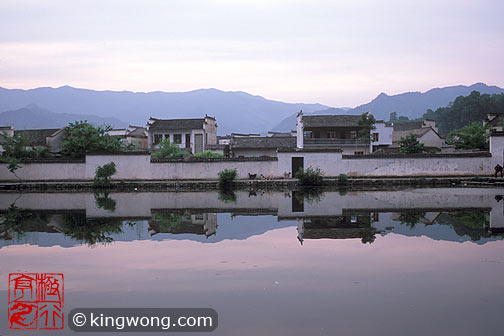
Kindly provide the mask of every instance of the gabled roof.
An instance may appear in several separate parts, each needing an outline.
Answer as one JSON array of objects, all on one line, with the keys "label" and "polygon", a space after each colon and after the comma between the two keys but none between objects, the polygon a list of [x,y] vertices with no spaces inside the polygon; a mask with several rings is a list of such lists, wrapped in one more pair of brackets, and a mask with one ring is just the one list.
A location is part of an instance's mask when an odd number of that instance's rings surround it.
[{"label": "gabled roof", "polygon": [[140,127],[136,127],[135,125],[136,128],[132,131],[128,133],[127,134],[128,137],[141,138],[145,138],[147,137],[146,132],[146,128]]},{"label": "gabled roof", "polygon": [[20,134],[26,135],[29,140],[29,145],[32,146],[46,146],[46,138],[55,135],[55,133],[60,133],[58,132],[62,129],[39,129],[35,130],[16,130],[14,131],[14,135],[22,135]]},{"label": "gabled roof", "polygon": [[426,134],[431,131],[433,132],[441,138],[438,133],[434,131],[431,127],[422,127],[424,128],[407,130],[400,131],[396,131],[394,130],[392,134],[392,142],[394,143],[398,142],[401,138],[405,137],[411,134],[415,135],[415,137],[420,138]]},{"label": "gabled roof", "polygon": [[318,115],[314,116],[310,115],[311,116],[303,116],[302,118],[304,127],[360,127],[359,122],[361,119],[361,115]]},{"label": "gabled roof", "polygon": [[149,130],[183,130],[202,129],[205,122],[205,118],[196,118],[194,119],[150,119],[154,121],[153,122]]},{"label": "gabled roof", "polygon": [[231,147],[239,149],[267,149],[288,148],[292,148],[296,147],[296,137],[237,137],[231,139]]},{"label": "gabled roof", "polygon": [[394,123],[394,131],[402,131],[411,130],[420,129],[424,127],[424,122],[422,121],[409,121],[411,122]]}]

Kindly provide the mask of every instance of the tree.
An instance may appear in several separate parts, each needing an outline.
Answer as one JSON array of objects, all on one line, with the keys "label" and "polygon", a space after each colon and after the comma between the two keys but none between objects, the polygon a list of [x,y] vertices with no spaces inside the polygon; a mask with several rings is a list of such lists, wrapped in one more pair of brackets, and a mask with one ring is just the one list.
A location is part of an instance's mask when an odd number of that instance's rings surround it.
[{"label": "tree", "polygon": [[86,121],[76,121],[75,123],[71,123],[64,129],[64,136],[62,154],[69,157],[80,158],[84,157],[86,154],[94,152],[112,152],[123,151],[129,149],[129,146],[125,146],[121,143],[121,139],[107,134],[112,128],[110,125],[96,127]]},{"label": "tree", "polygon": [[30,142],[28,137],[23,133],[10,136],[3,132],[3,141],[2,145],[4,150],[1,156],[1,161],[8,164],[7,168],[11,172],[16,176],[15,171],[22,166],[20,166],[21,160],[31,158],[38,158],[47,157],[49,154],[49,150],[47,147],[35,148],[30,148],[29,144]]},{"label": "tree", "polygon": [[469,149],[479,149],[486,150],[489,148],[488,141],[488,135],[484,126],[481,123],[475,122],[467,126],[451,132],[448,136],[447,143],[452,144],[456,146],[456,148]]},{"label": "tree", "polygon": [[389,122],[394,123],[396,123],[398,119],[398,115],[397,112],[391,112],[389,116]]},{"label": "tree", "polygon": [[359,132],[359,136],[362,141],[369,144],[372,140],[372,136],[371,131],[377,128],[374,125],[376,121],[373,115],[369,113],[362,113],[361,118],[358,123],[361,128]]},{"label": "tree", "polygon": [[184,154],[188,154],[189,153],[181,149],[180,148],[177,144],[173,143],[172,143],[167,139],[163,139],[159,144],[159,146],[155,153],[153,153],[152,157],[156,159],[173,158],[180,158],[184,156]]},{"label": "tree", "polygon": [[410,133],[406,137],[402,137],[399,141],[400,149],[398,150],[402,153],[410,154],[413,153],[422,153],[424,149],[424,144],[419,142],[417,138],[414,134]]}]

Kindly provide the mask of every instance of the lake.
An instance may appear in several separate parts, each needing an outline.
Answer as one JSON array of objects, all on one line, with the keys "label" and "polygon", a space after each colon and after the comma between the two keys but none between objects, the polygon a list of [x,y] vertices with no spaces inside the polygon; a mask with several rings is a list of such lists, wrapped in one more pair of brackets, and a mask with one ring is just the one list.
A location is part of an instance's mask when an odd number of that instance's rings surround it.
[{"label": "lake", "polygon": [[[320,192],[287,191],[283,192],[245,191],[222,194],[216,192],[144,193],[0,193],[0,303],[0,335],[35,334],[9,330],[7,315],[9,273],[63,273],[65,277],[65,314],[75,308],[124,307],[214,308],[219,316],[218,327],[211,335],[493,335],[503,332],[499,322],[504,308],[504,191],[500,189],[454,188],[431,188],[388,191],[355,191],[347,190]],[[39,331],[41,335],[66,335],[75,333],[67,328],[56,332]]]}]

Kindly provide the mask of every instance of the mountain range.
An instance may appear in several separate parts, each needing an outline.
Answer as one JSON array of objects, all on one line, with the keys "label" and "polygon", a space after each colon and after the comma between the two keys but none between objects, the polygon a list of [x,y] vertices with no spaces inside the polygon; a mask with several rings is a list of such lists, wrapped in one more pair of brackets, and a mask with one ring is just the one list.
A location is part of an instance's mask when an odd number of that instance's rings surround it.
[{"label": "mountain range", "polygon": [[[423,93],[419,92],[410,92],[394,95],[388,95],[384,93],[380,93],[377,97],[370,102],[351,109],[344,109],[331,108],[311,113],[307,110],[305,114],[361,114],[365,112],[370,112],[378,120],[388,120],[391,112],[396,112],[400,115],[414,119],[420,117],[429,109],[435,110],[437,108],[446,106],[458,96],[467,96],[473,91],[477,91],[483,94],[495,94],[504,93],[504,89],[496,86],[489,86],[483,83],[477,83],[470,86],[452,86],[448,87],[431,89]],[[297,112],[283,120],[272,129],[276,131],[288,131],[295,128]]]},{"label": "mountain range", "polygon": [[243,92],[227,92],[214,89],[204,89],[187,92],[151,92],[147,93],[124,91],[97,91],[64,86],[57,88],[46,87],[26,90],[0,88],[0,111],[24,109],[28,104],[35,104],[54,113],[62,113],[99,116],[103,118],[114,118],[118,120],[112,124],[116,127],[123,124],[145,125],[149,117],[164,118],[202,118],[205,114],[216,117],[219,128],[217,133],[226,134],[232,132],[263,132],[271,129],[281,120],[301,109],[312,112],[328,108],[320,104],[294,104],[270,100]]},{"label": "mountain range", "polygon": [[87,120],[96,124],[106,123],[118,128],[128,125],[145,125],[149,117],[164,118],[188,118],[203,117],[205,114],[216,117],[219,127],[217,132],[222,135],[233,132],[246,133],[264,133],[269,130],[284,131],[295,129],[296,115],[300,110],[307,114],[360,114],[364,112],[370,112],[378,119],[388,120],[391,111],[410,118],[420,117],[429,109],[435,109],[447,105],[459,95],[465,96],[474,90],[484,93],[503,93],[504,89],[480,83],[469,86],[454,86],[434,89],[424,92],[410,92],[394,95],[380,94],[370,102],[353,108],[334,108],[320,104],[285,103],[242,92],[228,92],[215,89],[203,89],[186,92],[162,92],[98,91],[65,86],[57,88],[45,87],[25,90],[0,88],[0,111],[7,111],[0,114],[0,125],[13,125],[16,129],[39,128],[57,128],[76,120]]},{"label": "mountain range", "polygon": [[127,127],[128,124],[115,118],[109,118],[92,115],[88,115],[61,113],[54,113],[38,106],[34,104],[31,104],[23,108],[14,110],[11,110],[0,113],[0,125],[5,126],[13,125],[17,129],[35,129],[60,128],[65,126],[72,122],[79,120],[85,120],[96,125],[101,125],[105,124],[112,125],[117,128]]}]

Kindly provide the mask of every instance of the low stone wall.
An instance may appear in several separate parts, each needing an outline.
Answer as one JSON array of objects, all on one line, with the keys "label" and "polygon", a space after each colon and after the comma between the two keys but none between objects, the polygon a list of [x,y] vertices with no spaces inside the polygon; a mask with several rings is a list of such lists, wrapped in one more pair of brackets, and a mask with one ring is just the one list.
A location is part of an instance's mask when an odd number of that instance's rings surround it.
[{"label": "low stone wall", "polygon": [[22,163],[15,175],[8,171],[6,164],[0,164],[0,181],[16,181],[20,178],[25,181],[92,181],[97,167],[112,162],[116,163],[117,173],[113,176],[113,180],[216,180],[219,172],[227,168],[237,169],[239,179],[248,179],[248,174],[263,175],[268,178],[281,178],[286,173],[292,173],[292,157],[303,157],[304,167],[319,167],[327,177],[336,177],[342,173],[352,177],[460,176],[480,176],[493,175],[495,165],[502,162],[502,156],[483,153],[460,155],[443,155],[435,154],[379,156],[348,156],[336,151],[294,151],[284,152],[280,151],[277,158],[198,159],[194,160],[175,159],[171,160],[152,160],[148,153],[135,153],[88,155],[85,162],[75,161],[47,160]]},{"label": "low stone wall", "polygon": [[[97,167],[112,162],[116,164],[117,173],[111,179],[116,180],[180,180],[217,179],[219,172],[227,168],[237,169],[239,179],[248,179],[248,173],[267,176],[275,176],[277,169],[277,158],[210,159],[184,160],[180,159],[160,160],[151,160],[150,154],[140,153],[87,155],[85,162],[79,163],[46,160],[45,163],[33,162],[22,163],[20,168],[14,173],[21,179],[27,181],[63,181],[72,180],[76,181],[87,180],[93,180]],[[7,170],[7,164],[0,164],[0,181],[18,181],[17,177]]]}]

